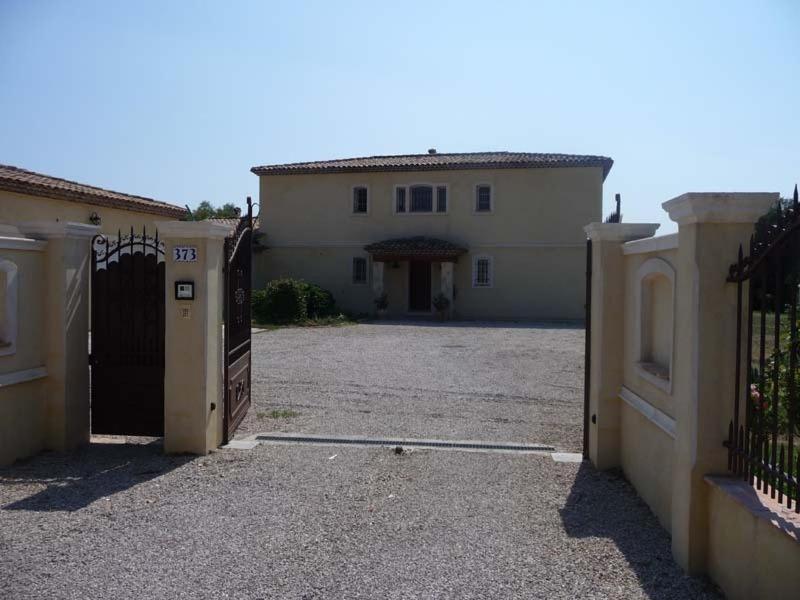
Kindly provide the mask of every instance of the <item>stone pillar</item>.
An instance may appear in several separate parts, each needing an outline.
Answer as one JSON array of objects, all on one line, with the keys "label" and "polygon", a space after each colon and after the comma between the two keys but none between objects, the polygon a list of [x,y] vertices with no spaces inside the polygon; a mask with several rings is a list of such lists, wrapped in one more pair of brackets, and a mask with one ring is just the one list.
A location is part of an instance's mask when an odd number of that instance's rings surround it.
[{"label": "stone pillar", "polygon": [[375,298],[379,297],[384,291],[384,267],[385,263],[381,261],[373,261],[372,266],[372,285],[373,293]]},{"label": "stone pillar", "polygon": [[[224,240],[231,232],[232,228],[206,221],[196,222],[165,221],[156,223],[160,238],[165,242],[166,271],[165,336],[165,432],[164,445],[166,453],[182,453],[205,454],[222,444],[223,410],[223,351]],[[176,299],[176,285],[177,281],[194,283],[194,299]],[[185,254],[196,259],[190,262],[176,260],[176,246],[192,249]]]},{"label": "stone pillar", "polygon": [[689,573],[704,572],[707,562],[708,518],[708,487],[703,480],[703,475],[727,472],[727,451],[722,445],[728,434],[728,424],[732,413],[735,371],[736,285],[725,282],[729,267],[735,261],[740,243],[746,249],[755,221],[778,201],[778,194],[752,193],[688,193],[666,202],[662,206],[679,226],[676,290],[675,361],[673,391],[675,403],[676,435],[674,444],[671,522],[673,553],[678,563]]},{"label": "stone pillar", "polygon": [[620,466],[620,431],[619,400],[618,396],[623,379],[624,307],[625,288],[624,265],[621,245],[625,242],[653,236],[659,224],[593,223],[583,228],[592,242],[591,356],[590,377],[590,410],[589,459],[599,470]]},{"label": "stone pillar", "polygon": [[453,282],[454,278],[454,262],[442,262],[440,265],[440,270],[441,274],[440,278],[441,288],[441,293],[450,301],[450,305],[446,313],[446,317],[449,318],[452,316],[454,308]]},{"label": "stone pillar", "polygon": [[46,422],[45,447],[58,451],[67,451],[90,441],[90,412],[88,346],[89,318],[89,287],[91,263],[91,238],[99,232],[99,227],[80,223],[53,221],[22,222],[17,228],[30,237],[48,241],[45,256],[44,308],[45,318],[45,365],[48,373],[45,383]]}]

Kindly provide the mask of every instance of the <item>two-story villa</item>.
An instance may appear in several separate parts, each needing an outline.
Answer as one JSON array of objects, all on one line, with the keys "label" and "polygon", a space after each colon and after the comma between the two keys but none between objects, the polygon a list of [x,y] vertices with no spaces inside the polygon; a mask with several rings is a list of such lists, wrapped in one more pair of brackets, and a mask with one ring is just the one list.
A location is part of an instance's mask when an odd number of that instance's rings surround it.
[{"label": "two-story villa", "polygon": [[601,220],[603,183],[614,161],[602,156],[500,152],[443,154],[430,150],[427,154],[374,157],[253,167],[252,172],[260,176],[260,221],[268,250],[255,255],[254,286],[260,287],[277,277],[298,277],[331,290],[341,308],[356,313],[375,313],[374,299],[386,292],[390,317],[432,314],[432,299],[441,293],[450,300],[450,315],[463,319],[579,319],[584,316],[585,224]]}]

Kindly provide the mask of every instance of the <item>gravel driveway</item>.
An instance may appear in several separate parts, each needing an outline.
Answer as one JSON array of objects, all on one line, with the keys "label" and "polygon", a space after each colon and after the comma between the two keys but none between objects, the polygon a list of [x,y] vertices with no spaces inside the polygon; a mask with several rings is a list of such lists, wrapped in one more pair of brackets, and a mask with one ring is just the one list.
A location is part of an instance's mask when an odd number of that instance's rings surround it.
[{"label": "gravel driveway", "polygon": [[0,598],[11,600],[43,599],[154,599],[491,598],[648,598],[657,600],[719,597],[707,583],[683,576],[670,557],[669,538],[624,480],[581,464],[553,462],[549,456],[419,450],[399,456],[386,449],[263,445],[249,451],[224,449],[202,458],[161,456],[158,445],[96,445],[69,455],[46,454],[0,472]]},{"label": "gravel driveway", "polygon": [[[599,473],[584,463],[555,463],[549,455],[420,450],[398,454],[384,448],[260,445],[250,450],[221,449],[205,457],[164,456],[160,443],[96,444],[69,454],[48,453],[0,470],[0,599],[143,599],[536,598],[648,598],[652,600],[720,597],[706,580],[684,577],[671,558],[669,537],[627,483],[615,473]],[[505,326],[377,324],[327,329],[282,330],[254,335],[253,405],[241,435],[270,430],[337,435],[370,435],[550,443],[569,452],[580,448],[582,391],[582,331],[570,328]]]},{"label": "gravel driveway", "polygon": [[451,324],[390,322],[330,328],[298,328],[263,332],[253,336],[252,392],[254,404],[239,431],[241,435],[270,431],[336,435],[397,436],[411,438],[472,439],[550,444],[563,451],[580,451],[582,443],[584,329],[572,326],[495,324]]}]

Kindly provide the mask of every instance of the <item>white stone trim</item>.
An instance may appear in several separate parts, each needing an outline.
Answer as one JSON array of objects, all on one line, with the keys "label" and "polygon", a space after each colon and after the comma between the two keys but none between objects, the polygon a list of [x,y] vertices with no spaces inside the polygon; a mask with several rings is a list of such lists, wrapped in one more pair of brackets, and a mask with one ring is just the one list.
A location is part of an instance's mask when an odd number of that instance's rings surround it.
[{"label": "white stone trim", "polygon": [[628,255],[640,254],[663,251],[678,249],[678,233],[667,235],[636,240],[624,243],[622,247],[623,254]]},{"label": "white stone trim", "polygon": [[[637,374],[666,393],[671,395],[673,376],[676,300],[676,272],[670,263],[661,258],[653,257],[642,263],[636,271],[634,283],[636,287],[634,291],[635,297],[634,336],[634,355],[636,362],[635,366]],[[670,328],[670,346],[669,378],[665,380],[656,376],[644,367],[642,361],[642,338],[644,333],[643,322],[645,316],[643,308],[643,287],[645,280],[654,275],[660,275],[665,277],[669,280],[671,288],[671,306],[672,310]]]},{"label": "white stone trim", "polygon": [[584,227],[585,234],[593,241],[604,241],[627,242],[639,239],[652,237],[661,224],[653,223],[606,223],[594,222]]},{"label": "white stone trim", "polygon": [[10,250],[33,251],[43,251],[47,245],[46,241],[37,240],[21,237],[0,237],[0,250]]},{"label": "white stone trim", "polygon": [[670,219],[681,225],[685,225],[697,223],[754,223],[779,201],[779,193],[726,193],[710,192],[708,193],[686,193],[663,203],[662,208],[668,212]]},{"label": "white stone trim", "polygon": [[0,259],[0,272],[4,272],[6,281],[5,290],[5,306],[0,306],[0,310],[4,311],[0,325],[0,356],[12,355],[16,352],[18,328],[18,268],[15,263],[7,259]]},{"label": "white stone trim", "polygon": [[0,388],[36,380],[46,377],[48,373],[45,366],[40,366],[40,367],[0,374]]},{"label": "white stone trim", "polygon": [[87,239],[91,238],[100,232],[100,227],[83,223],[56,221],[58,220],[43,220],[39,221],[30,221],[19,223],[18,227],[21,232],[28,236],[38,239],[68,238],[79,239]]},{"label": "white stone trim", "polygon": [[648,402],[626,387],[622,386],[619,393],[619,397],[627,404],[656,426],[667,434],[670,438],[675,439],[676,435],[676,421],[671,417]]},{"label": "white stone trim", "polygon": [[235,227],[209,221],[156,221],[156,225],[160,238],[185,239],[223,239],[231,235]]}]

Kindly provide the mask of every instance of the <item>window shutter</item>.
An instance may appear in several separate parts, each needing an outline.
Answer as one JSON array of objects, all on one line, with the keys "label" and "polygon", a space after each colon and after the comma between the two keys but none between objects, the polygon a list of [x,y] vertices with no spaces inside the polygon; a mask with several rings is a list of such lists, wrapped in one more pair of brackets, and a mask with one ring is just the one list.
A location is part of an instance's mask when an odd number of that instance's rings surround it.
[{"label": "window shutter", "polygon": [[437,186],[437,206],[436,211],[442,213],[447,212],[447,190],[446,186]]},{"label": "window shutter", "polygon": [[402,213],[406,212],[406,187],[397,187],[396,190],[396,212]]}]

